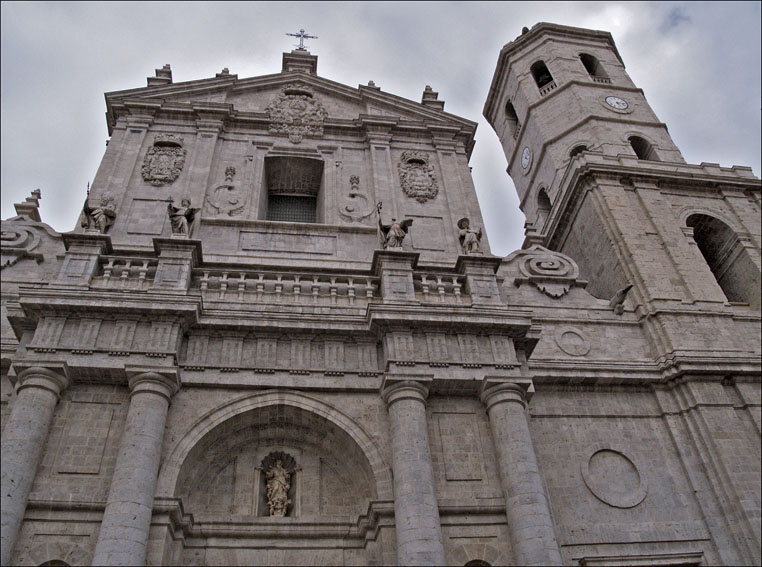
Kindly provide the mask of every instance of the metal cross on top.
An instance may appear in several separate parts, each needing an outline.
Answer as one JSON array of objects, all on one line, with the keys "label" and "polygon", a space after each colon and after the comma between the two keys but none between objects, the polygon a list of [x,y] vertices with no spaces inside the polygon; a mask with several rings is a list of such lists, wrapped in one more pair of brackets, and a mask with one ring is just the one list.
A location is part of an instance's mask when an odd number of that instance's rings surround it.
[{"label": "metal cross on top", "polygon": [[305,48],[304,43],[304,39],[318,39],[318,37],[309,35],[306,34],[304,29],[300,29],[298,34],[286,33],[287,36],[299,37],[300,41],[298,48],[304,50]]}]

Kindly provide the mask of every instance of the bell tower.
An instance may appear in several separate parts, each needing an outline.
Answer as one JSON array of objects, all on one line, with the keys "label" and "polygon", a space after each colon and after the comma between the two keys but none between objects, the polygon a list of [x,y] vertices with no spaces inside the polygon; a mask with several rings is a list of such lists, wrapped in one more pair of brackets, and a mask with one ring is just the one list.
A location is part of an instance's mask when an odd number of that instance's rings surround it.
[{"label": "bell tower", "polygon": [[728,358],[744,357],[731,339],[699,332],[707,323],[734,335],[731,313],[760,313],[760,182],[746,166],[721,167],[716,163],[687,164],[663,124],[648,104],[642,90],[632,83],[610,33],[539,23],[502,48],[483,113],[500,138],[527,222],[525,246],[536,243],[572,257],[579,265],[581,277],[589,282],[587,290],[599,299],[612,300],[618,293],[627,295],[628,306],[646,318],[657,356],[667,360],[680,350],[687,361],[705,349],[724,350]]}]

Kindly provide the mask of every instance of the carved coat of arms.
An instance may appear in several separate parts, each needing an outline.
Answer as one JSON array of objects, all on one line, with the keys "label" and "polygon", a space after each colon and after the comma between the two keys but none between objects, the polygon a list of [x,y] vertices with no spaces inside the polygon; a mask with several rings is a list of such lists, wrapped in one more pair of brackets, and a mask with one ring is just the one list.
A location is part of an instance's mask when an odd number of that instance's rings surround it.
[{"label": "carved coat of arms", "polygon": [[279,95],[271,101],[266,110],[271,121],[269,129],[273,133],[286,135],[293,144],[300,143],[305,136],[314,137],[321,137],[323,133],[323,126],[327,113],[319,101],[315,99],[312,90],[308,87],[290,84],[284,87]]},{"label": "carved coat of arms", "polygon": [[423,152],[411,151],[407,151],[402,154],[398,167],[401,187],[406,195],[416,199],[419,203],[424,203],[429,199],[435,198],[438,193],[438,186],[433,167],[429,162],[429,156]]},{"label": "carved coat of arms", "polygon": [[182,170],[185,161],[186,151],[182,146],[183,138],[170,135],[156,135],[153,146],[146,152],[141,171],[143,179],[152,185],[158,186],[171,183],[176,180]]}]

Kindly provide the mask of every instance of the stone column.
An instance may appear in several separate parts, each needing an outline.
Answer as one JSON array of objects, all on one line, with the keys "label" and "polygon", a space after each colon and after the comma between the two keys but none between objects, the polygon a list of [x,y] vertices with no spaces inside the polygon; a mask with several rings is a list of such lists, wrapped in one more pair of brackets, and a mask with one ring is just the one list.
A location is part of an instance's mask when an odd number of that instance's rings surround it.
[{"label": "stone column", "polygon": [[94,552],[93,565],[118,565],[133,566],[144,565],[155,491],[161,455],[166,417],[171,397],[178,389],[177,376],[168,376],[152,372],[140,372],[131,377],[129,383],[131,391],[130,404],[97,544]]},{"label": "stone column", "polygon": [[563,565],[548,502],[532,444],[525,412],[525,389],[514,383],[500,383],[485,388],[480,396],[487,408],[497,456],[501,481],[505,499],[506,512],[514,559],[516,565]]},{"label": "stone column", "polygon": [[382,394],[386,402],[391,421],[393,457],[395,522],[398,564],[402,566],[423,565],[446,565],[437,500],[434,491],[433,471],[428,439],[425,406],[428,388],[419,382],[411,381],[401,381],[384,387]]},{"label": "stone column", "polygon": [[[61,393],[69,384],[68,374],[66,366],[56,365],[56,371],[38,366],[29,366],[19,372],[17,385],[17,397],[14,403],[7,423],[3,432],[1,451],[3,461],[1,471],[1,542],[0,565],[9,565],[12,553],[24,515],[28,497],[47,438],[55,407]],[[14,366],[19,371],[19,365]]]}]

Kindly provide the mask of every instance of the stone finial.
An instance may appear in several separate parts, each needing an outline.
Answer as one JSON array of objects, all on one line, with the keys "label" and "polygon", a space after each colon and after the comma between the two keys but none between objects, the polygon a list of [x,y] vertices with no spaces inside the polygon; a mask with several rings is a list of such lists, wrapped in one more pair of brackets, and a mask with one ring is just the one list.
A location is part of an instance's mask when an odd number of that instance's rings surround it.
[{"label": "stone finial", "polygon": [[282,66],[282,73],[289,72],[300,72],[315,75],[317,74],[317,65],[318,57],[303,49],[296,49],[289,53],[283,53]]},{"label": "stone finial", "polygon": [[147,86],[157,86],[161,85],[172,84],[172,73],[170,64],[166,64],[160,69],[155,69],[155,77],[147,77]]},{"label": "stone finial", "polygon": [[369,80],[367,84],[367,87],[372,88],[376,90],[381,90],[380,87],[377,86],[373,80]]},{"label": "stone finial", "polygon": [[13,204],[18,215],[28,218],[33,221],[41,222],[41,218],[39,212],[39,201],[41,198],[41,192],[39,188],[32,191],[30,196],[26,198],[24,202]]},{"label": "stone finial", "polygon": [[440,110],[443,110],[445,101],[441,100],[438,100],[438,92],[433,91],[430,85],[426,85],[422,95],[421,104]]},{"label": "stone finial", "polygon": [[225,67],[218,74],[217,72],[215,76],[216,78],[225,77],[229,77],[230,73],[229,68]]}]

